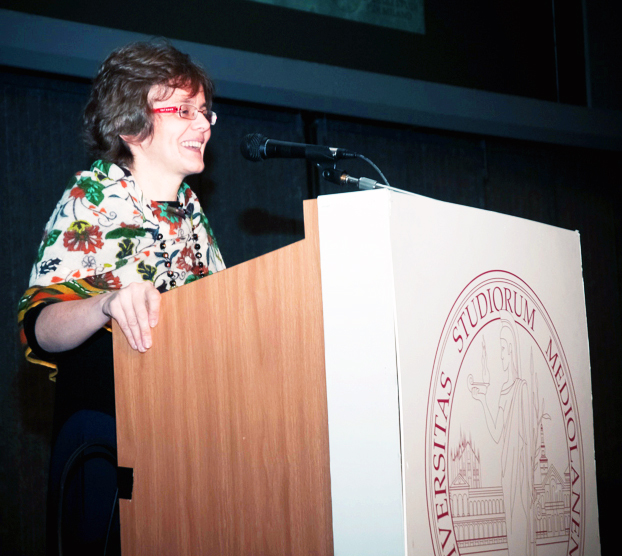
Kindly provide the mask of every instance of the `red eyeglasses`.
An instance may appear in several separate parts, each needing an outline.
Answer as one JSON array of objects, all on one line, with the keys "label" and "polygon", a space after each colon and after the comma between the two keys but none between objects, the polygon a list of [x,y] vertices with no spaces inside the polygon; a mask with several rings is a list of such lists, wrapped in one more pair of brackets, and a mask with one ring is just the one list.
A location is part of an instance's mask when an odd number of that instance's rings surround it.
[{"label": "red eyeglasses", "polygon": [[195,120],[199,113],[203,114],[212,127],[214,126],[217,120],[217,114],[214,112],[205,108],[200,109],[193,105],[189,104],[182,104],[178,107],[171,107],[152,109],[152,113],[177,113],[182,119]]}]

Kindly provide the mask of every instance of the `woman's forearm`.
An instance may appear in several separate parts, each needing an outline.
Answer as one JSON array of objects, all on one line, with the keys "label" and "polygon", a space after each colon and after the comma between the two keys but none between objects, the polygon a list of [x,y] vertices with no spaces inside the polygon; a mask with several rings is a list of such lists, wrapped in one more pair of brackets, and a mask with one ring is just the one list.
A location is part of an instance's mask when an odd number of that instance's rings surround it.
[{"label": "woman's forearm", "polygon": [[151,330],[157,323],[159,318],[160,294],[151,283],[146,282],[139,284],[132,284],[122,289],[80,300],[69,301],[52,304],[43,309],[37,319],[35,326],[35,335],[41,348],[49,352],[54,353],[70,350],[80,345],[106,324],[111,318],[116,320],[132,348],[144,352],[152,345]]},{"label": "woman's forearm", "polygon": [[85,299],[55,303],[47,306],[38,316],[35,326],[35,335],[41,348],[48,352],[55,353],[70,350],[80,345],[106,324],[111,319],[102,312],[101,307],[104,296],[110,294],[104,294]]}]

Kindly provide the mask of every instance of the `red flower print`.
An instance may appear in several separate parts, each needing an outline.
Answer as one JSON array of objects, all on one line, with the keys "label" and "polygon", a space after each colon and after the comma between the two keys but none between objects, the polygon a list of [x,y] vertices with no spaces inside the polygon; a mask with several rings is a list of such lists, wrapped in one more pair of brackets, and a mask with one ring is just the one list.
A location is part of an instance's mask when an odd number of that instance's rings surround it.
[{"label": "red flower print", "polygon": [[63,242],[68,251],[81,251],[85,253],[94,253],[103,246],[102,234],[98,226],[94,226],[85,221],[74,221],[69,228],[63,235]]},{"label": "red flower print", "polygon": [[165,223],[169,225],[169,235],[176,235],[177,230],[181,227],[182,221],[180,212],[173,207],[171,207],[166,203],[159,203],[152,200],[151,204],[154,214],[159,222]]},{"label": "red flower print", "polygon": [[106,273],[85,278],[85,281],[90,285],[96,288],[104,290],[114,290],[122,288],[122,284],[119,278],[113,275],[112,272],[106,272]]},{"label": "red flower print", "polygon": [[195,255],[193,250],[190,246],[186,246],[178,255],[176,264],[179,269],[187,271],[191,270],[195,264]]},{"label": "red flower print", "polygon": [[78,187],[74,187],[70,192],[70,196],[76,198],[84,198],[85,194],[84,190]]}]

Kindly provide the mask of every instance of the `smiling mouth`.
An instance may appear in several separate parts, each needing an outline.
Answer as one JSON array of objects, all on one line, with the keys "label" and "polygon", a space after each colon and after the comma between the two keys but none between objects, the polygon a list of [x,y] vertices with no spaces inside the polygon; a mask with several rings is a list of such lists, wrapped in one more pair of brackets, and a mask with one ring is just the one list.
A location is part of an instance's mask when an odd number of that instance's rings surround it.
[{"label": "smiling mouth", "polygon": [[198,150],[202,147],[202,143],[198,141],[183,141],[181,144],[183,147]]}]

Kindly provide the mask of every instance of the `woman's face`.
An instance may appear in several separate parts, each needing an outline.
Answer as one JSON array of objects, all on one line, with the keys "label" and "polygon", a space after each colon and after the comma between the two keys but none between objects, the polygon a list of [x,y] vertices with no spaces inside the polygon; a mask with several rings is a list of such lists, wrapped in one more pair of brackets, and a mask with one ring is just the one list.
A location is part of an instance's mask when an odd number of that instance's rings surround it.
[{"label": "woman's face", "polygon": [[[149,164],[152,168],[156,169],[164,176],[173,176],[181,182],[187,175],[201,173],[204,168],[203,158],[205,147],[211,136],[211,125],[203,114],[199,113],[195,120],[182,119],[177,113],[156,113],[153,120],[154,128],[153,135],[135,146],[134,157],[141,157],[140,162]],[[200,109],[206,108],[205,96],[202,88],[195,96],[183,89],[174,89],[172,95],[165,100],[155,100],[152,105],[153,109],[169,107],[177,107],[181,104],[191,104]],[[149,95],[157,98],[162,90],[160,87],[154,87]]]}]

